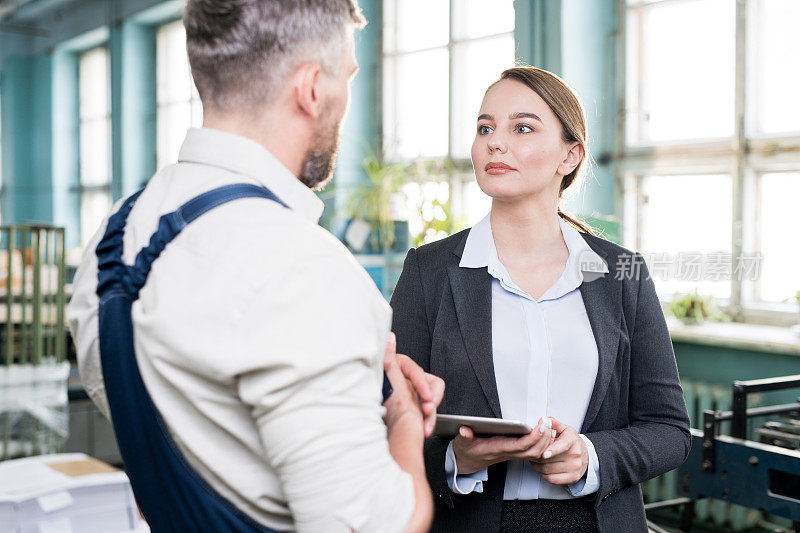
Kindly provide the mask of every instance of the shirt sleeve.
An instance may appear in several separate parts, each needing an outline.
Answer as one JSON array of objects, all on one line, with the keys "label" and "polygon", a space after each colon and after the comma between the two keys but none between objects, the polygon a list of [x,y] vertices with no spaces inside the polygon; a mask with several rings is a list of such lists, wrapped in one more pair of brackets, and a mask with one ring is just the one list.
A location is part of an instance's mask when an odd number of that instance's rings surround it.
[{"label": "shirt sleeve", "polygon": [[308,256],[300,252],[290,268],[254,294],[248,316],[259,316],[258,327],[240,333],[250,337],[246,345],[260,349],[260,354],[248,359],[260,362],[237,377],[239,396],[250,409],[260,434],[264,458],[277,474],[297,531],[404,531],[415,506],[413,481],[390,456],[381,397],[383,374],[382,360],[392,312],[364,270],[343,251],[326,249]]},{"label": "shirt sleeve", "polygon": [[453,441],[451,440],[447,448],[445,459],[445,472],[448,485],[451,491],[458,494],[468,494],[472,492],[483,493],[483,482],[488,479],[488,470],[485,468],[470,474],[458,474],[456,459],[453,448]]},{"label": "shirt sleeve", "polygon": [[599,487],[599,461],[593,443],[585,436],[582,434],[579,435],[587,446],[589,458],[588,462],[587,471],[581,479],[574,483],[567,485],[571,494],[576,497],[584,496],[596,492]]},{"label": "shirt sleeve", "polygon": [[[75,345],[79,372],[82,384],[89,397],[107,419],[111,420],[110,412],[104,386],[99,346],[99,330],[98,307],[99,303],[96,291],[98,285],[96,248],[106,229],[108,218],[107,216],[95,234],[86,246],[79,266],[74,277],[72,287],[72,295],[66,308],[66,313],[69,329]],[[115,203],[109,214],[115,213],[121,206],[125,199],[121,199]]]}]

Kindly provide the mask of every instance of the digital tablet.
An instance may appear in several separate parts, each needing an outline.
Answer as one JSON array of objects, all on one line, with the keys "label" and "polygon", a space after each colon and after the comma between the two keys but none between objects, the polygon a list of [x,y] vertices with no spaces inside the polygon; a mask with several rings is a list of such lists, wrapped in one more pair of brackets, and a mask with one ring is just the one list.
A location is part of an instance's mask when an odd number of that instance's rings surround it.
[{"label": "digital tablet", "polygon": [[471,428],[476,436],[520,436],[529,433],[532,429],[529,425],[517,420],[513,420],[459,415],[437,414],[434,434],[443,437],[452,437],[457,436],[460,426],[467,426]]}]

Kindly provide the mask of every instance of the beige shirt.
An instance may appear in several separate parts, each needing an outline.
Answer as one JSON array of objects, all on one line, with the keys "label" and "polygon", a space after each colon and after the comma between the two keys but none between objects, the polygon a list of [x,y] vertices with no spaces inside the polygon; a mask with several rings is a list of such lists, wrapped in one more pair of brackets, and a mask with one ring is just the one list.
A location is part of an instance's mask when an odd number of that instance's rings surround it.
[{"label": "beige shirt", "polygon": [[[186,459],[221,495],[259,522],[273,529],[307,531],[402,531],[415,506],[411,477],[400,469],[389,453],[381,403],[382,361],[392,311],[364,270],[337,239],[317,225],[323,202],[262,146],[246,138],[206,128],[188,130],[177,164],[165,167],[154,175],[131,211],[124,238],[124,259],[129,265],[155,232],[159,217],[201,193],[223,185],[242,182],[265,185],[292,209],[261,198],[240,199],[213,209],[185,228],[157,259],[133,309],[136,359],[145,385]],[[104,414],[109,415],[102,378],[98,342],[96,245],[106,229],[104,221],[85,253],[74,282],[74,293],[67,310],[70,328],[76,342],[80,374],[86,390]]]}]

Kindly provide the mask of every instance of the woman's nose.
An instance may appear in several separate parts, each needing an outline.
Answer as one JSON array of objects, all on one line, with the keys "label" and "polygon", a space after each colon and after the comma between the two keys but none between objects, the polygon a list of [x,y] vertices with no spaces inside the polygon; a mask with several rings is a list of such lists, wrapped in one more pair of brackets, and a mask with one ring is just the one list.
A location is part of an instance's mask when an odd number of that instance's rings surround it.
[{"label": "woman's nose", "polygon": [[488,148],[490,152],[495,152],[504,153],[507,149],[506,144],[500,135],[494,134],[488,139]]}]

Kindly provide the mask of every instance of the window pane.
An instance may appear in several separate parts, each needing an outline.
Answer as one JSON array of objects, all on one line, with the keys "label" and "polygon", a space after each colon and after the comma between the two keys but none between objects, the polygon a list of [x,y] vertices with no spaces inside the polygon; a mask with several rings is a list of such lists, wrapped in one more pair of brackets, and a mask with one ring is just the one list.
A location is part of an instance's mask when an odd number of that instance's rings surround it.
[{"label": "window pane", "polygon": [[628,124],[628,139],[629,143],[724,137],[732,136],[734,129],[735,2],[728,0],[693,0],[689,1],[659,3],[630,10],[628,16],[627,76]]},{"label": "window pane", "polygon": [[111,182],[110,139],[110,81],[108,63],[108,52],[106,48],[98,47],[82,54],[79,59],[79,102],[80,184],[85,185],[105,184]]},{"label": "window pane", "polygon": [[104,218],[108,213],[112,206],[111,197],[109,191],[88,191],[81,194],[81,231],[82,245],[85,247],[97,231]]},{"label": "window pane", "polygon": [[89,51],[81,55],[79,61],[79,111],[81,120],[108,116],[110,109],[109,87],[110,81],[107,49],[101,47]]},{"label": "window pane", "polygon": [[485,0],[460,0],[453,3],[454,38],[458,39],[473,38],[488,35],[492,35],[507,32],[513,32],[515,23],[513,0],[493,0],[489,3]]},{"label": "window pane", "polygon": [[179,102],[173,104],[160,106],[157,115],[158,144],[157,149],[157,165],[159,169],[168,164],[175,163],[181,146],[185,137],[187,129],[191,126],[191,102]]},{"label": "window pane", "polygon": [[454,116],[452,116],[452,154],[454,158],[469,158],[472,143],[474,139],[478,113],[485,92],[489,85],[497,80],[503,70],[514,66],[514,42],[513,35],[497,37],[461,43],[454,46],[453,100],[454,106]]},{"label": "window pane", "polygon": [[186,48],[185,30],[181,21],[176,21],[160,28],[157,33],[157,102],[162,103],[185,101],[191,99],[193,83],[191,77]]},{"label": "window pane", "polygon": [[393,0],[385,3],[385,11],[388,30],[385,35],[387,39],[386,47],[387,51],[410,51],[446,45],[449,39],[449,0]]},{"label": "window pane", "polygon": [[448,81],[448,54],[446,48],[404,55],[386,61],[387,86],[385,93],[384,108],[386,151],[390,158],[445,157],[448,149],[448,118],[449,114]]},{"label": "window pane", "polygon": [[732,215],[732,181],[728,175],[662,175],[658,176],[648,176],[642,179],[643,204],[642,208],[641,247],[658,291],[669,296],[675,291],[689,292],[697,288],[701,294],[710,294],[720,298],[728,298],[730,294],[730,273],[723,272],[730,263]]},{"label": "window pane", "polygon": [[760,0],[752,3],[753,9],[747,14],[754,19],[751,26],[755,31],[753,37],[752,59],[748,58],[748,65],[752,65],[751,76],[751,98],[750,103],[754,105],[753,119],[756,133],[769,133],[800,132],[800,100],[797,96],[800,92],[800,70],[796,65],[790,66],[786,62],[791,58],[795,62],[800,53],[800,34],[797,30],[797,25],[800,20],[800,3],[796,0]]},{"label": "window pane", "polygon": [[793,231],[789,226],[793,219],[792,214],[797,211],[797,202],[800,197],[800,172],[792,173],[771,173],[762,175],[760,179],[759,227],[760,250],[762,254],[762,262],[756,285],[761,300],[779,302],[794,295],[800,288],[797,273],[800,262],[800,249],[797,245],[796,237],[792,240]]},{"label": "window pane", "polygon": [[180,20],[160,27],[157,34],[157,164],[159,168],[177,161],[179,151],[188,128],[202,125],[202,108],[196,88],[193,81],[186,51],[186,40],[184,26]]},{"label": "window pane", "polygon": [[110,182],[110,123],[106,118],[87,120],[80,123],[80,181],[82,185],[91,185],[104,184]]}]

